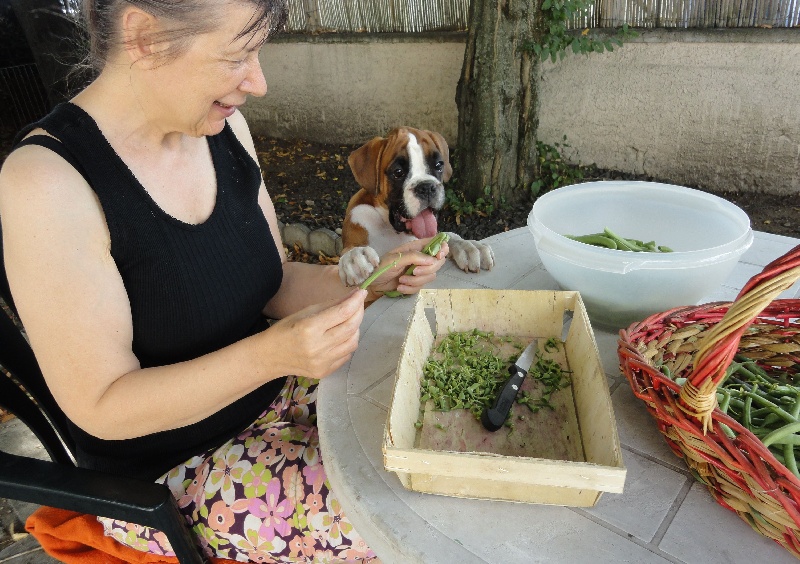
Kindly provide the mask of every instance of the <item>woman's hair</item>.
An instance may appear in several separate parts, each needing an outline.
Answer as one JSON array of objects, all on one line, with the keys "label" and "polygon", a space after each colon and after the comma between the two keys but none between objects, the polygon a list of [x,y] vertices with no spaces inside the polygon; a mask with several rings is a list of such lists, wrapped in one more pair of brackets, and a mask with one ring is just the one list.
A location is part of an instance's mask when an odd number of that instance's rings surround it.
[{"label": "woman's hair", "polygon": [[166,41],[170,48],[158,55],[166,62],[182,54],[195,36],[214,30],[220,18],[224,16],[224,6],[230,2],[253,5],[253,14],[248,24],[240,33],[238,37],[261,33],[265,40],[277,31],[284,29],[288,14],[287,0],[229,0],[225,3],[218,0],[82,0],[82,18],[88,43],[87,65],[91,67],[93,74],[99,73],[105,65],[112,50],[123,43],[118,26],[119,17],[126,6],[135,6],[157,18],[162,24],[162,30],[151,38],[156,42]]}]

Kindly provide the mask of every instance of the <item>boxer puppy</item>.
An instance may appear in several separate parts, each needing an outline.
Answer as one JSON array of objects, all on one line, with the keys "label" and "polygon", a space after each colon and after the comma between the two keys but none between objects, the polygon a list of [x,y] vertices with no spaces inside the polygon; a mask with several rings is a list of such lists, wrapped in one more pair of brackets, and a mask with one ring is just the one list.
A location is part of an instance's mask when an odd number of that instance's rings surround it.
[{"label": "boxer puppy", "polygon": [[[342,228],[343,252],[339,262],[339,275],[344,284],[352,286],[361,284],[379,264],[380,257],[392,249],[415,238],[427,238],[437,234],[437,214],[445,202],[444,184],[452,175],[447,142],[439,133],[407,127],[399,127],[389,132],[386,137],[376,137],[350,154],[348,162],[360,189],[349,201]],[[453,233],[449,233],[450,256],[461,270],[472,272],[491,269],[494,264],[493,252],[489,246],[477,241],[465,240]]]}]

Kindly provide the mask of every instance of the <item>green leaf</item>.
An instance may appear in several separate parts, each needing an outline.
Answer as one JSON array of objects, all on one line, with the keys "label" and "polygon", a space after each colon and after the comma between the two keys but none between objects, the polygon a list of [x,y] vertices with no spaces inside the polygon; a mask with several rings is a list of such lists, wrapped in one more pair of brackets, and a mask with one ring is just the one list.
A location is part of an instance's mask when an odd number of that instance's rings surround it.
[{"label": "green leaf", "polygon": [[[538,46],[526,44],[525,49],[536,53],[543,61],[549,58],[553,63],[564,58],[569,50],[576,54],[602,53],[606,51],[612,52],[615,45],[621,48],[623,39],[639,35],[624,23],[613,38],[599,38],[595,32],[589,35],[575,35],[569,31],[570,24],[577,16],[586,15],[591,7],[595,4],[596,0],[542,0],[543,20],[546,31]],[[589,34],[588,28],[583,32]]]}]

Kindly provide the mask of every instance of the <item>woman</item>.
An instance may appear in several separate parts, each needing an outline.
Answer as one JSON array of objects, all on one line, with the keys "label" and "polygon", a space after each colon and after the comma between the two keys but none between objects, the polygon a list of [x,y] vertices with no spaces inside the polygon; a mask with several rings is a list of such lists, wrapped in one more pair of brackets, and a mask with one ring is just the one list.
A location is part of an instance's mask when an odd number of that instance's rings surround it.
[{"label": "woman", "polygon": [[[71,422],[80,465],[167,483],[209,555],[240,560],[303,560],[315,556],[354,560],[374,556],[349,523],[328,488],[317,445],[314,380],[324,378],[347,361],[357,346],[364,305],[391,288],[411,294],[434,279],[447,250],[432,258],[420,252],[426,241],[414,242],[383,257],[382,263],[397,262],[366,291],[343,288],[335,267],[286,262],[272,205],[262,180],[248,126],[238,110],[248,95],[263,96],[267,89],[258,58],[260,48],[286,18],[285,0],[88,0],[83,9],[98,75],[84,90],[33,127],[6,161],[0,177],[0,210],[7,273],[14,300],[50,389]],[[160,532],[101,518],[108,534],[132,547],[158,553],[171,551]],[[266,318],[280,319],[267,329]],[[416,264],[413,277],[402,274]]]}]

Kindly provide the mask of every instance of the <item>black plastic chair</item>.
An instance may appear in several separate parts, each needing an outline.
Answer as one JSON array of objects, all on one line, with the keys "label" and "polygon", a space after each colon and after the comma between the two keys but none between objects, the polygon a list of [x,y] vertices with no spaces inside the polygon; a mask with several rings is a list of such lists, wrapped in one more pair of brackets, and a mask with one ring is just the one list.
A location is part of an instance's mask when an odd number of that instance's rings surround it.
[{"label": "black plastic chair", "polygon": [[[0,451],[0,498],[12,499],[94,515],[100,515],[158,529],[166,534],[180,563],[208,563],[167,486],[76,467],[73,454],[74,446],[66,427],[66,418],[49,391],[28,342],[16,323],[4,310],[0,315],[0,364],[5,370],[0,376],[0,406],[14,414],[33,431],[48,453],[52,461],[44,461]],[[0,295],[14,311],[2,264],[2,246],[0,242]]]}]

